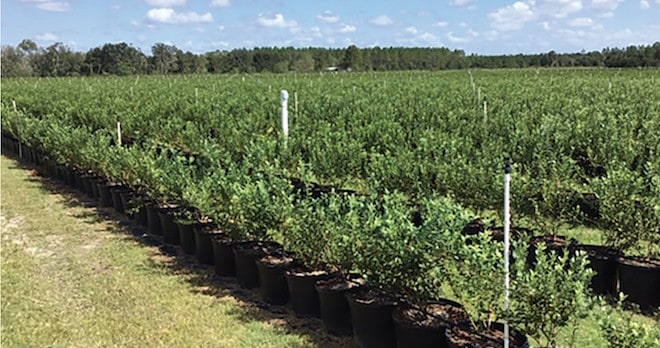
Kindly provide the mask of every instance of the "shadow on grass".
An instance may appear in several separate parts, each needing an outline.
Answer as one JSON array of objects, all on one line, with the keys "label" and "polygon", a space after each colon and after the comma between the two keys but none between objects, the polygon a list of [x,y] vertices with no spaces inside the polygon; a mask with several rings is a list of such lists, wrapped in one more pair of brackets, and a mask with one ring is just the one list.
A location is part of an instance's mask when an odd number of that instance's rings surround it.
[{"label": "shadow on grass", "polygon": [[126,240],[135,241],[143,245],[158,248],[149,259],[147,266],[153,269],[164,269],[171,274],[184,277],[190,285],[190,291],[219,299],[229,297],[235,298],[239,303],[228,313],[244,323],[265,322],[281,331],[305,337],[311,343],[320,347],[353,347],[354,343],[351,337],[337,337],[327,334],[322,327],[321,320],[314,318],[298,318],[288,306],[278,306],[269,304],[261,300],[258,289],[249,290],[241,288],[233,277],[220,277],[215,275],[213,267],[199,264],[195,256],[185,254],[180,247],[163,243],[162,237],[147,234],[145,228],[128,219],[125,215],[116,213],[112,208],[102,207],[96,200],[56,179],[42,175],[41,168],[3,153],[3,155],[14,160],[16,164],[8,168],[25,170],[29,173],[23,180],[30,183],[37,184],[39,189],[46,194],[57,194],[62,197],[61,204],[69,208],[88,208],[72,216],[88,224],[111,222],[106,229],[110,233],[123,235]]}]

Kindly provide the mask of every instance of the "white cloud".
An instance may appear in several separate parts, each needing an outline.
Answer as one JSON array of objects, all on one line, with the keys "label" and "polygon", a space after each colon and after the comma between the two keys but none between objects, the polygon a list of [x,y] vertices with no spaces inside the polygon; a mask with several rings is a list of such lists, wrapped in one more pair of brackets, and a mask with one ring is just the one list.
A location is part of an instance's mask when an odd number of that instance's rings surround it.
[{"label": "white cloud", "polygon": [[58,38],[55,34],[48,32],[47,32],[42,35],[38,35],[35,37],[39,40],[44,41],[54,41],[58,40]]},{"label": "white cloud", "polygon": [[419,34],[419,39],[428,44],[432,46],[444,46],[444,44],[433,34],[426,32],[425,32],[420,35]]},{"label": "white cloud", "polygon": [[278,13],[271,17],[267,15],[263,14],[259,14],[259,16],[257,19],[258,24],[264,27],[273,28],[293,28],[297,27],[297,22],[294,20],[286,20],[282,14]]},{"label": "white cloud", "polygon": [[413,34],[413,35],[418,33],[418,29],[416,27],[412,26],[405,28],[405,31],[409,33]]},{"label": "white cloud", "polygon": [[379,26],[387,26],[393,24],[393,21],[389,16],[385,15],[381,15],[377,17],[376,17],[371,20],[371,23],[376,25]]},{"label": "white cloud", "polygon": [[344,33],[349,33],[354,32],[358,29],[355,26],[346,24],[339,29],[339,32]]},{"label": "white cloud", "polygon": [[640,5],[641,10],[642,9],[646,9],[650,8],[650,5],[648,1],[646,0],[641,0],[639,5]]},{"label": "white cloud", "polygon": [[454,35],[453,36],[453,32],[449,32],[447,35],[448,40],[453,43],[464,43],[468,41],[468,38],[458,37]]},{"label": "white cloud", "polygon": [[152,6],[162,8],[177,6],[183,6],[186,4],[186,0],[146,0],[147,3]]},{"label": "white cloud", "polygon": [[[582,10],[583,8],[582,0],[547,0],[544,2],[539,4],[539,13],[544,13],[551,14],[552,17],[557,18],[564,18],[570,14],[578,12]],[[534,1],[529,1],[533,4],[534,4]]]},{"label": "white cloud", "polygon": [[210,4],[211,7],[228,7],[231,5],[230,0],[213,0]]},{"label": "white cloud", "polygon": [[491,25],[495,28],[502,31],[507,31],[521,29],[526,22],[536,19],[538,17],[531,8],[530,4],[536,4],[533,0],[529,3],[522,2],[520,1],[516,2],[512,5],[507,6],[489,14],[489,18],[491,19]]},{"label": "white cloud", "polygon": [[37,4],[37,8],[45,11],[54,12],[66,12],[70,10],[70,3],[61,1],[41,0],[21,0],[22,2],[33,3]]},{"label": "white cloud", "polygon": [[606,12],[601,14],[599,17],[604,18],[612,18],[614,17],[614,13],[610,11],[611,12]]},{"label": "white cloud", "polygon": [[440,21],[436,23],[433,25],[437,27],[443,28],[448,26],[448,22],[446,21]]},{"label": "white cloud", "polygon": [[568,25],[575,27],[589,27],[593,25],[594,23],[592,19],[588,17],[579,17],[581,18],[576,18],[570,21]]},{"label": "white cloud", "polygon": [[598,9],[613,10],[617,8],[619,3],[623,1],[624,0],[592,0],[591,3],[590,7]]},{"label": "white cloud", "polygon": [[340,18],[339,16],[334,14],[330,11],[324,11],[324,12],[316,16],[319,20],[330,23],[334,23],[339,22]]},{"label": "white cloud", "polygon": [[147,12],[147,18],[152,21],[161,23],[172,24],[186,24],[193,23],[212,22],[213,18],[211,13],[199,14],[195,12],[177,12],[170,8],[155,8],[157,9],[152,9]]}]

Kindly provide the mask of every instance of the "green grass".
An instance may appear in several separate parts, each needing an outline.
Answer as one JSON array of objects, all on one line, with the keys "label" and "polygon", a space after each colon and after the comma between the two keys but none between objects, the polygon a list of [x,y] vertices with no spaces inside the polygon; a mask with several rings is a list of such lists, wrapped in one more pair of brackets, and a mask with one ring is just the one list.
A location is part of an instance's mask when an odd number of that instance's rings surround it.
[{"label": "green grass", "polygon": [[120,218],[105,210],[98,211],[86,203],[83,197],[36,175],[35,171],[21,168],[15,161],[2,157],[1,184],[2,259],[1,264],[1,347],[8,347],[334,347],[352,346],[351,338],[338,339],[325,334],[319,320],[296,319],[286,307],[261,308],[256,292],[240,290],[232,280],[211,278],[211,269],[198,267],[189,257],[171,257],[135,238],[112,219]]}]

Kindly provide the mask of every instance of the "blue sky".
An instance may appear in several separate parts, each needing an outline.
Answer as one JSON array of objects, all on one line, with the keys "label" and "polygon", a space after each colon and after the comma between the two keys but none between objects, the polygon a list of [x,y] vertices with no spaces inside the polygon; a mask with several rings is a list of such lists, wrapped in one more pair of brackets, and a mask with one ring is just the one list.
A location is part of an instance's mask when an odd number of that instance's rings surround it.
[{"label": "blue sky", "polygon": [[467,53],[494,54],[536,53],[549,51],[568,52],[599,50],[605,47],[623,47],[660,41],[660,0],[522,0],[518,1],[442,0],[377,1],[373,0],[173,0],[3,0],[1,6],[2,45],[15,45],[25,38],[31,39],[44,47],[59,41],[76,51],[85,51],[106,43],[127,42],[149,54],[151,46],[160,42],[174,45],[183,50],[201,53],[210,51],[269,46],[320,47],[346,47],[352,44],[362,47],[417,46],[462,49]]}]

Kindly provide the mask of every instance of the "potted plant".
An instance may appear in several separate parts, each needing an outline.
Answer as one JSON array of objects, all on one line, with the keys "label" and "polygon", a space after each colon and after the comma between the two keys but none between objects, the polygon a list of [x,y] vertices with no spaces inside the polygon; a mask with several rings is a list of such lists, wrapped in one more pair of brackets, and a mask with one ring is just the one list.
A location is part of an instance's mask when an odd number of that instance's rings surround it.
[{"label": "potted plant", "polygon": [[394,308],[392,315],[395,327],[397,346],[401,347],[416,346],[446,346],[445,331],[448,327],[467,322],[468,314],[460,303],[444,298],[443,285],[447,280],[446,262],[454,262],[461,232],[466,224],[474,218],[472,214],[449,199],[436,196],[431,196],[420,200],[421,212],[423,219],[423,225],[404,237],[408,246],[391,257],[396,257],[394,263],[399,263],[398,259],[402,260],[398,266],[393,265],[399,274],[391,273],[387,280],[383,280],[392,291],[407,299],[401,302]]},{"label": "potted plant", "polygon": [[289,180],[277,175],[279,172],[277,163],[259,162],[250,159],[229,170],[231,183],[230,190],[230,202],[228,212],[228,228],[227,232],[234,241],[242,241],[233,247],[236,265],[236,273],[239,284],[245,288],[255,288],[259,286],[258,270],[256,266],[256,260],[281,249],[281,231],[291,214],[293,203],[292,189]]},{"label": "potted plant", "polygon": [[[493,242],[490,234],[486,232],[478,235],[462,237],[453,257],[444,260],[447,277],[447,281],[452,293],[464,307],[469,315],[470,325],[457,325],[446,329],[446,337],[450,347],[503,346],[504,327],[501,322],[504,318],[503,308],[504,290],[504,255],[502,245]],[[511,329],[510,347],[529,347],[527,337],[518,330]]]},{"label": "potted plant", "polygon": [[623,254],[616,258],[619,277],[619,290],[627,295],[627,300],[640,306],[641,310],[652,310],[660,306],[660,299],[657,295],[660,291],[660,207],[658,196],[660,183],[657,175],[649,182],[643,176],[624,167],[617,167],[608,170],[607,176],[593,180],[592,184],[599,198],[602,216],[600,224],[604,231],[605,245]]},{"label": "potted plant", "polygon": [[330,274],[327,263],[328,261],[325,249],[328,244],[330,233],[337,230],[335,224],[341,210],[342,197],[335,195],[325,195],[318,198],[313,198],[306,196],[301,197],[295,205],[291,220],[284,229],[283,238],[283,244],[286,250],[292,251],[301,262],[298,266],[287,270],[285,275],[290,296],[291,304],[295,314],[300,317],[310,316],[315,317],[320,317],[320,308],[319,299],[315,286],[318,280],[327,279]]},{"label": "potted plant", "polygon": [[510,323],[525,333],[541,342],[544,346],[557,347],[557,337],[562,328],[587,314],[591,302],[587,288],[593,271],[588,268],[586,255],[580,251],[571,256],[567,251],[560,255],[553,251],[547,252],[544,243],[538,244],[535,252],[536,262],[533,266],[528,265],[525,259],[527,252],[526,242],[514,242],[514,260],[511,271],[510,307],[505,315]]}]

